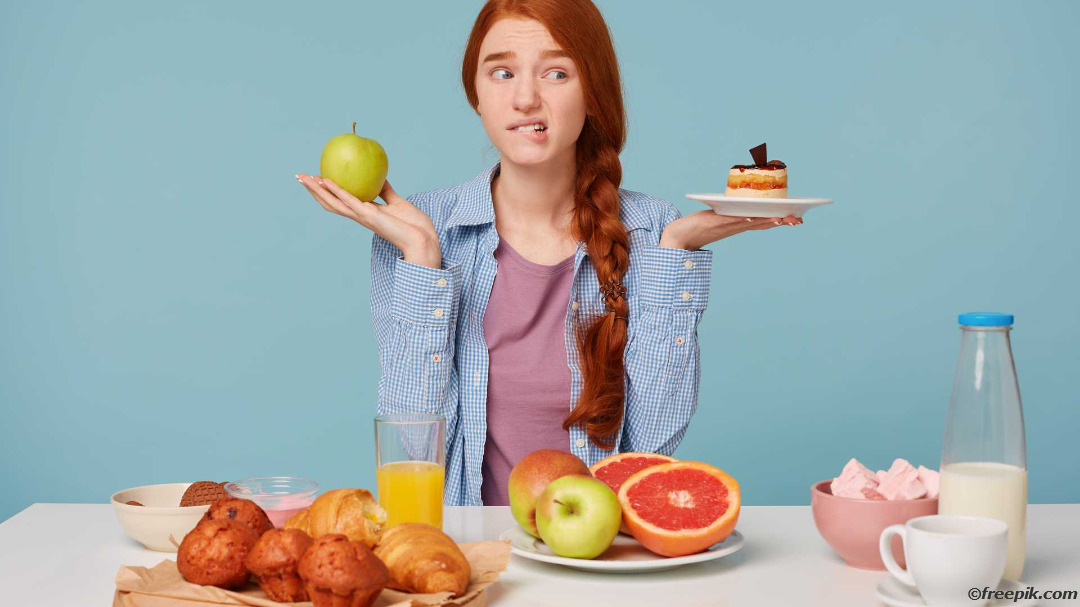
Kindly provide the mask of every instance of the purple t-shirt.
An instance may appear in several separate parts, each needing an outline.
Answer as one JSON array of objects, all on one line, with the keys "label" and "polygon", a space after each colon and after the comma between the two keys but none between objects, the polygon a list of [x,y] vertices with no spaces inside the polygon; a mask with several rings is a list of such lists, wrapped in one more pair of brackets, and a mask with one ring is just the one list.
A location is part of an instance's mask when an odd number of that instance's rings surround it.
[{"label": "purple t-shirt", "polygon": [[542,265],[528,261],[502,240],[494,253],[498,267],[483,322],[484,335],[489,353],[489,372],[487,402],[487,431],[482,473],[481,497],[485,506],[508,506],[507,482],[511,469],[524,456],[537,449],[555,449],[570,452],[570,437],[561,424],[570,411],[571,376],[566,349],[565,326],[573,275],[573,256],[555,265]]}]

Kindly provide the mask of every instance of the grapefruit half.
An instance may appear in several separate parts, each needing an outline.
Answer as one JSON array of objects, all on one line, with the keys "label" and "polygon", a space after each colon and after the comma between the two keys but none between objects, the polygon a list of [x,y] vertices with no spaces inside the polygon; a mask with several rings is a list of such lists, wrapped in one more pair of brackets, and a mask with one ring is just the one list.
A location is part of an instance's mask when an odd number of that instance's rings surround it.
[{"label": "grapefruit half", "polygon": [[[637,452],[628,452],[612,455],[599,461],[589,468],[594,477],[608,485],[617,495],[623,483],[632,475],[649,466],[678,461],[674,458],[666,455]],[[624,521],[620,527],[620,533],[631,534]]]},{"label": "grapefruit half", "polygon": [[740,490],[737,481],[722,470],[702,462],[670,462],[645,468],[626,479],[620,487],[618,495],[623,514],[623,520],[636,540],[652,552],[664,556],[681,556],[700,552],[728,537],[735,528],[740,509]]}]

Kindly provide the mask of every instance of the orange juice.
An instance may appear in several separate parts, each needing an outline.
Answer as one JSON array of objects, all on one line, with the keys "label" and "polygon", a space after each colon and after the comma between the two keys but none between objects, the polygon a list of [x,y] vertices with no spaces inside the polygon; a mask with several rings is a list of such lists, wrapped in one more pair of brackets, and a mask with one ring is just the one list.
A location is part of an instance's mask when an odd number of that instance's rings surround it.
[{"label": "orange juice", "polygon": [[387,511],[388,517],[387,528],[403,522],[422,522],[442,528],[444,469],[437,464],[430,462],[405,461],[385,464],[377,469],[377,487],[379,504]]}]

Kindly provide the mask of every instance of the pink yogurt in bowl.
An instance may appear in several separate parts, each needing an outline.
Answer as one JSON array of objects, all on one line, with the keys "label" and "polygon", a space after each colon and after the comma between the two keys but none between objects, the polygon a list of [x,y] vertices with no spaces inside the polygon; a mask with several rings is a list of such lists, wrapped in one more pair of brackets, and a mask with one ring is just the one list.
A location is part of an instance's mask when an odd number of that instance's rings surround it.
[{"label": "pink yogurt in bowl", "polygon": [[234,497],[253,501],[264,510],[276,528],[282,528],[289,518],[311,505],[315,499],[319,489],[318,484],[312,480],[294,477],[255,477],[227,483],[224,488],[228,494]]}]

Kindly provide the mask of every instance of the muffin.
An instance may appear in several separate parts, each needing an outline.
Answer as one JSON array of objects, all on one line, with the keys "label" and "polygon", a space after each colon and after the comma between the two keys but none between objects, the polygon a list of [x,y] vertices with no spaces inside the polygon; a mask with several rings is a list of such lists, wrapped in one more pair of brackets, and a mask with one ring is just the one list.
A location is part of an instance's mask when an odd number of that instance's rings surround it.
[{"label": "muffin", "polygon": [[179,547],[177,555],[177,568],[184,579],[195,584],[217,586],[223,588],[234,588],[243,585],[249,578],[249,573],[245,563],[245,558],[255,545],[258,538],[250,528],[243,524],[233,520],[203,520],[190,532],[184,538]]},{"label": "muffin", "polygon": [[260,537],[252,550],[247,556],[245,563],[249,571],[257,577],[260,587],[271,600],[281,602],[304,602],[309,600],[308,595],[298,574],[298,568],[301,557],[313,543],[312,538],[304,532],[296,529],[271,529]]},{"label": "muffin", "polygon": [[261,507],[249,500],[234,498],[226,498],[215,501],[210,507],[204,516],[204,520],[235,520],[246,525],[254,531],[257,537],[269,530],[273,529],[273,525]]},{"label": "muffin", "polygon": [[388,568],[362,543],[350,540],[343,534],[329,534],[317,538],[301,559],[298,570],[308,594],[315,607],[369,607],[375,600],[389,581]]}]

